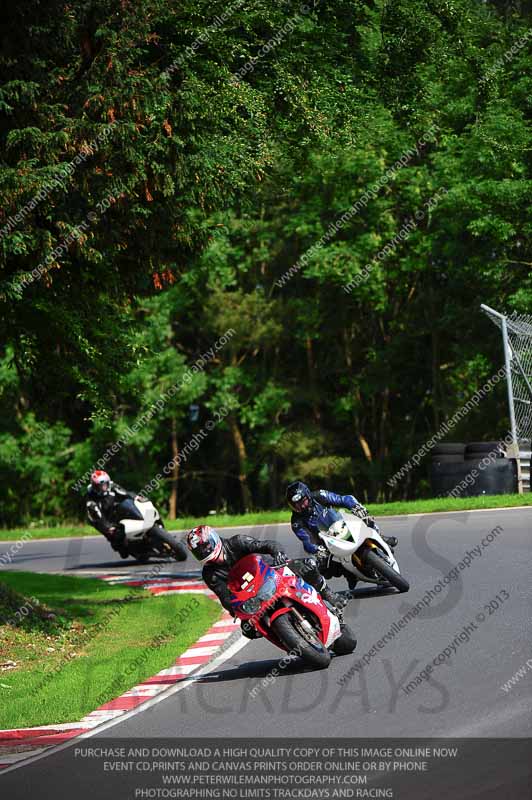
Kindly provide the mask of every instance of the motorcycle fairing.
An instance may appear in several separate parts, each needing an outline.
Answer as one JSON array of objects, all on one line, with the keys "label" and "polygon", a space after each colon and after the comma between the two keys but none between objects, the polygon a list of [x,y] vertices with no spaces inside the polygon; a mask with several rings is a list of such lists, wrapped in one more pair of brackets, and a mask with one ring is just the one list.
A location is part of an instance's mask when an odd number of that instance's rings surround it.
[{"label": "motorcycle fairing", "polygon": [[128,498],[120,503],[117,511],[117,515],[125,533],[127,538],[138,538],[146,533],[153,528],[159,517],[157,510],[150,501],[139,501]]},{"label": "motorcycle fairing", "polygon": [[[319,638],[328,648],[341,634],[340,625],[337,617],[328,608],[316,590],[286,566],[279,569],[273,569],[256,553],[240,559],[231,569],[228,581],[228,588],[232,595],[231,603],[237,616],[242,619],[248,620],[252,619],[253,623],[264,636],[278,646],[282,647],[281,643],[276,640],[269,626],[261,624],[261,618],[271,605],[284,598],[291,601],[292,608],[281,609],[281,613],[294,613],[297,609],[300,613],[313,614],[319,622]],[[266,580],[271,578],[272,573],[276,581],[276,591],[270,600],[264,601],[260,611],[247,614],[242,608],[242,603],[257,595]]]}]

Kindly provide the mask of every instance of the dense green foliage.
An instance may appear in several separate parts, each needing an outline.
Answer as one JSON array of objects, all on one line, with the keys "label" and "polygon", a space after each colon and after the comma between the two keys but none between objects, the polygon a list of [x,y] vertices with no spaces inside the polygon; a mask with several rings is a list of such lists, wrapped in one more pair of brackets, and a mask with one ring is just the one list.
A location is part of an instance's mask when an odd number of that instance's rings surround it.
[{"label": "dense green foliage", "polygon": [[[0,495],[3,522],[76,515],[81,496],[71,488],[117,439],[126,439],[107,464],[116,479],[135,488],[149,483],[172,458],[180,458],[152,493],[173,514],[279,506],[284,481],[297,475],[375,500],[420,496],[428,491],[424,464],[391,490],[385,480],[501,366],[499,334],[479,309],[480,303],[524,311],[532,306],[527,123],[531,100],[529,20],[521,4],[475,0],[309,0],[308,4],[249,2],[85,0],[74,5],[28,0],[1,23],[3,81],[0,87],[0,327],[3,345],[0,367]],[[507,430],[504,387],[501,382],[448,439],[494,438]],[[198,362],[227,331],[232,331],[223,347]],[[130,435],[125,431],[145,414],[145,423]],[[157,414],[148,411],[164,395]]]}]

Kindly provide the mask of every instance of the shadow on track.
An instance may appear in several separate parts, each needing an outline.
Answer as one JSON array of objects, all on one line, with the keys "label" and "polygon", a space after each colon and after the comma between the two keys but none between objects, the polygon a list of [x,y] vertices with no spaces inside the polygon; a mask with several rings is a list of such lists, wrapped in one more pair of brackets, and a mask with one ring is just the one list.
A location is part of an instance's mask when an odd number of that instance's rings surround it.
[{"label": "shadow on track", "polygon": [[[137,575],[139,580],[147,577],[153,582],[159,580],[163,581],[168,580],[201,580],[201,570],[195,570],[185,571],[181,569],[174,571],[170,569],[176,562],[169,560],[154,560],[143,564],[135,561],[89,563],[71,567],[65,569],[65,573],[72,571],[82,576],[84,571],[89,572],[97,571],[103,573],[107,571],[109,572],[116,573],[116,577],[120,578],[122,572],[129,573],[128,577],[134,580]],[[150,574],[150,571],[156,566],[162,566],[167,568],[159,570],[156,575]],[[90,574],[86,577],[95,577]]]},{"label": "shadow on track", "polygon": [[394,596],[400,596],[400,593],[393,587],[375,588],[371,586],[356,588],[351,592],[338,591],[338,594],[348,593],[350,600],[363,600],[377,597]]},{"label": "shadow on track", "polygon": [[[33,561],[37,559],[47,560],[58,559],[57,554],[49,554],[45,552],[38,552],[30,554],[27,555],[17,554],[7,566],[18,565],[22,563],[29,562]],[[0,557],[3,555],[7,555],[7,550],[6,553],[0,553]]]},{"label": "shadow on track", "polygon": [[108,562],[100,561],[93,563],[85,563],[66,568],[67,570],[74,570],[78,571],[100,569],[117,569],[121,571],[134,567],[140,569],[149,569],[149,567],[160,564],[165,565],[170,565],[176,562],[169,559],[154,559],[145,563],[141,563],[133,559],[129,560],[109,561]]},{"label": "shadow on track", "polygon": [[286,677],[311,672],[320,671],[306,665],[301,659],[294,657],[287,663],[284,658],[253,661],[245,662],[236,667],[232,667],[225,670],[219,670],[197,678],[197,683],[223,683],[233,681],[251,679],[255,679],[259,680],[266,677],[277,670],[276,678]]}]

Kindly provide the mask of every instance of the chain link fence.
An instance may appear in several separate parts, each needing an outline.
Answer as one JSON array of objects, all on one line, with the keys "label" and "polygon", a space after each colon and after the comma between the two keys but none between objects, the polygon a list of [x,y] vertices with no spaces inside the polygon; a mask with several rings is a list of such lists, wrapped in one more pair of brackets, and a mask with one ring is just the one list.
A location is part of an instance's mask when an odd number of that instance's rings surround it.
[{"label": "chain link fence", "polygon": [[509,315],[504,315],[485,305],[481,305],[482,309],[501,331],[502,335],[507,379],[508,397],[512,436],[515,447],[514,455],[520,459],[520,478],[523,489],[530,490],[530,470],[532,427],[532,315],[513,313]]}]

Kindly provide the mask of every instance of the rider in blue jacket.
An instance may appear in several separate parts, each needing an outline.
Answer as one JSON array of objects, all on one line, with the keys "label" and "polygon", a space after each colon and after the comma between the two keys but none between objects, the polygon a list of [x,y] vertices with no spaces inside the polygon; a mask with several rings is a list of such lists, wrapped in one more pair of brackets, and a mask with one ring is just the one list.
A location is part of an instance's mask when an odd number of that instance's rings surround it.
[{"label": "rider in blue jacket", "polygon": [[[321,572],[328,578],[334,574],[326,574],[328,570],[323,562],[328,556],[324,548],[320,546],[318,519],[321,514],[328,507],[346,508],[353,511],[364,519],[367,525],[379,532],[379,527],[361,503],[352,495],[342,495],[323,489],[312,492],[306,484],[300,481],[296,481],[288,485],[286,492],[286,499],[292,511],[291,524],[292,530],[303,544],[305,551],[318,557],[318,562]],[[383,537],[384,541],[392,548],[398,546],[396,537]],[[353,575],[346,575],[351,589],[357,582]]]}]

